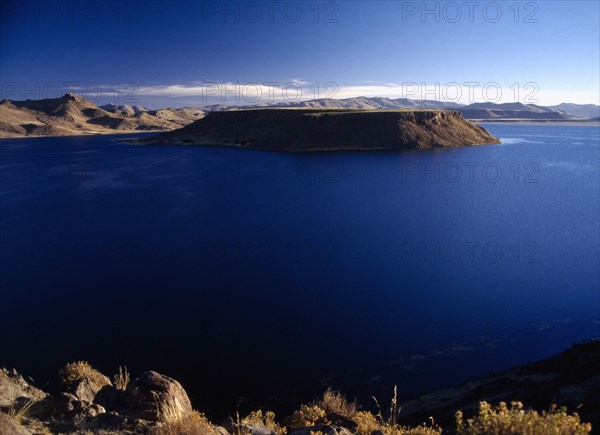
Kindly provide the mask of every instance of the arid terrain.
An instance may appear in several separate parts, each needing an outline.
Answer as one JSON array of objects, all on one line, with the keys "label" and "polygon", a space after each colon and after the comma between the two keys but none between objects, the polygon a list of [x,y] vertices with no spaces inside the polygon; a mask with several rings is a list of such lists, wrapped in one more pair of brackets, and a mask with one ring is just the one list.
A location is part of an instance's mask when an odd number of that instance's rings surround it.
[{"label": "arid terrain", "polygon": [[169,130],[181,127],[205,115],[201,109],[191,108],[148,110],[136,105],[136,110],[130,106],[113,107],[107,106],[99,107],[93,102],[81,96],[73,94],[65,94],[62,98],[53,99],[14,101],[5,99],[0,102],[0,137],[54,136],[92,134],[106,134]]},{"label": "arid terrain", "polygon": [[206,117],[178,130],[161,134],[141,141],[147,144],[165,144],[231,146],[245,148],[280,151],[319,151],[419,149],[456,147],[499,143],[498,139],[492,136],[484,129],[464,119],[458,112],[429,110],[403,110],[375,111],[369,110],[264,109],[217,112],[212,112]]},{"label": "arid terrain", "polygon": [[194,107],[150,109],[137,105],[121,105],[109,104],[98,106],[90,100],[76,94],[66,94],[61,98],[51,99],[16,101],[5,99],[0,102],[0,137],[57,136],[69,135],[125,133],[174,130],[185,126],[203,117],[210,112],[226,112],[246,110],[269,109],[344,110],[378,111],[403,110],[448,110],[460,113],[467,120],[481,122],[526,122],[593,123],[599,121],[600,107],[593,105],[564,104],[548,107],[530,104],[516,103],[497,104],[491,103],[477,103],[466,105],[451,102],[412,100],[404,98],[393,99],[377,97],[371,98],[364,97],[341,99],[322,99],[306,101],[248,105],[230,105],[214,104],[199,108]]}]

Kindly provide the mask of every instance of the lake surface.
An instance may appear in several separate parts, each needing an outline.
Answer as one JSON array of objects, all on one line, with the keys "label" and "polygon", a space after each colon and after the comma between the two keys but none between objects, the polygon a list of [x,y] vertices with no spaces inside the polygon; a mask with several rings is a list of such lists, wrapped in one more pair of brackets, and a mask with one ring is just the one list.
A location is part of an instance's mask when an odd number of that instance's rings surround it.
[{"label": "lake surface", "polygon": [[371,407],[371,394],[387,401],[395,384],[403,397],[554,354],[583,339],[599,338],[599,128],[580,126],[483,125],[504,141],[499,145],[438,151],[287,154],[220,148],[144,147],[114,141],[124,136],[13,139],[0,142],[0,279],[2,290],[0,366],[16,367],[40,386],[55,383],[57,370],[69,361],[86,360],[109,375],[125,364],[134,375],[149,368],[181,380],[197,408],[215,417],[265,404],[280,413],[319,394],[330,384]]}]

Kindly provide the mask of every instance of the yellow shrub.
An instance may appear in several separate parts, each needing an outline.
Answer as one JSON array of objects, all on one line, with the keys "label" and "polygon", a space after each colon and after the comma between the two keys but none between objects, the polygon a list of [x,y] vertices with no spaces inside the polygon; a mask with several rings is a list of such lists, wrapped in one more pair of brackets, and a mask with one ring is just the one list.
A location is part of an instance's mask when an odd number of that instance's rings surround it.
[{"label": "yellow shrub", "polygon": [[78,361],[73,363],[68,364],[59,371],[59,377],[64,385],[70,385],[84,379],[87,379],[98,386],[111,385],[110,379],[92,367],[88,362],[82,361]]},{"label": "yellow shrub", "polygon": [[261,410],[252,412],[242,420],[242,424],[245,424],[259,427],[263,427],[282,435],[286,435],[286,429],[277,424],[275,420],[275,415],[273,412],[269,411],[263,414]]},{"label": "yellow shrub", "polygon": [[358,435],[372,435],[373,431],[381,429],[381,425],[376,417],[372,413],[360,411],[356,412],[352,419],[357,425],[357,431]]},{"label": "yellow shrub", "polygon": [[355,402],[350,403],[343,394],[328,388],[324,393],[322,398],[315,403],[318,406],[326,412],[326,414],[336,414],[351,419],[357,411],[357,406]]},{"label": "yellow shrub", "polygon": [[221,434],[209,421],[203,414],[196,411],[195,411],[181,415],[179,418],[171,420],[165,423],[156,430],[156,435],[219,435]]},{"label": "yellow shrub", "polygon": [[480,402],[479,414],[465,422],[461,411],[456,412],[457,434],[462,435],[473,435],[483,433],[505,435],[517,434],[522,435],[574,435],[587,434],[591,432],[591,425],[587,423],[582,423],[576,413],[569,416],[564,408],[558,409],[554,408],[551,412],[543,412],[539,414],[533,410],[524,410],[521,402],[512,402],[510,408],[502,401],[497,408],[492,406],[486,402]]},{"label": "yellow shrub", "polygon": [[302,405],[299,410],[295,411],[291,416],[289,426],[291,430],[295,430],[307,427],[313,426],[319,423],[328,424],[326,416],[326,412],[317,405]]}]

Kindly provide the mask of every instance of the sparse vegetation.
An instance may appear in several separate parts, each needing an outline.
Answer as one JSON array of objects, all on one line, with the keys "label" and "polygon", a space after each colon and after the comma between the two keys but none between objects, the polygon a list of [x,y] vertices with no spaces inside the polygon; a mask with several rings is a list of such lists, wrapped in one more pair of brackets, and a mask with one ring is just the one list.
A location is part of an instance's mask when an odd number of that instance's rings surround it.
[{"label": "sparse vegetation", "polygon": [[[179,394],[163,391],[159,393],[150,388],[151,396],[139,410],[144,413],[152,410],[155,414],[147,419],[137,419],[139,414],[130,414],[136,419],[134,424],[141,432],[159,435],[251,435],[256,432],[285,435],[296,430],[308,428],[308,433],[315,435],[330,433],[332,429],[358,435],[442,435],[442,430],[431,416],[429,422],[413,427],[400,425],[401,409],[396,385],[389,405],[382,408],[375,397],[378,413],[360,410],[356,402],[349,402],[341,392],[328,388],[320,398],[308,404],[304,404],[285,420],[285,425],[278,424],[274,412],[259,410],[252,412],[242,419],[238,412],[227,429],[212,424],[205,415],[192,409],[186,394],[176,381],[154,372],[148,372],[168,383],[178,384]],[[458,435],[585,435],[591,432],[592,424],[581,422],[578,413],[568,414],[565,408],[559,408],[555,405],[548,411],[540,412],[525,408],[521,402],[511,402],[510,406],[502,401],[496,406],[480,401],[478,414],[466,419],[461,411],[455,413],[456,427],[446,427]],[[15,373],[21,383],[11,386],[7,372],[3,371],[5,386],[4,395],[10,400],[0,410],[0,416],[12,424],[18,424],[38,433],[53,433],[54,429],[51,420],[39,418],[39,408],[30,413],[30,409],[38,399],[27,398],[12,388],[30,387]],[[70,386],[84,379],[98,385],[110,385],[110,379],[90,366],[88,362],[80,361],[69,364],[60,370],[59,376],[64,386]],[[124,365],[113,377],[113,385],[120,390],[126,390],[131,376]],[[94,417],[98,412],[98,407],[82,399],[76,407]],[[93,421],[86,417],[86,421],[76,423],[75,429],[88,429],[87,425]],[[37,390],[40,397],[45,397],[43,391]],[[118,432],[105,431],[106,435]],[[188,406],[181,406],[182,400]],[[125,420],[122,424],[132,424]],[[134,382],[140,382],[141,377]]]},{"label": "sparse vegetation", "polygon": [[130,376],[127,367],[119,366],[119,369],[118,373],[114,375],[113,379],[113,383],[116,389],[122,390],[126,390],[127,387],[130,381]]},{"label": "sparse vegetation", "polygon": [[375,431],[381,429],[381,424],[375,416],[371,412],[359,411],[353,416],[353,420],[357,425],[357,429],[358,435],[371,435]]},{"label": "sparse vegetation", "polygon": [[326,390],[322,398],[309,405],[303,405],[288,419],[287,424],[290,431],[322,424],[331,424],[330,417],[336,415],[344,417],[356,424],[356,434],[361,435],[372,435],[376,433],[384,435],[440,435],[443,430],[431,421],[431,425],[423,424],[416,427],[410,427],[400,426],[397,422],[399,411],[397,396],[397,389],[394,387],[394,394],[391,401],[389,411],[385,417],[379,409],[378,417],[369,412],[359,411],[356,403],[350,403],[344,395],[331,389]]},{"label": "sparse vegetation", "polygon": [[336,414],[344,417],[350,419],[357,413],[357,406],[356,402],[349,402],[343,394],[330,388],[328,388],[324,393],[321,399],[320,399],[314,403],[328,414]]},{"label": "sparse vegetation", "polygon": [[16,404],[16,401],[11,404],[8,409],[8,415],[15,421],[20,424],[22,424],[24,419],[28,417],[28,413],[31,407],[35,402],[34,400],[28,400],[23,403]]},{"label": "sparse vegetation", "polygon": [[275,414],[270,411],[264,413],[260,410],[251,412],[251,413],[242,420],[242,424],[252,425],[252,426],[265,428],[275,432],[281,435],[285,435],[287,431],[284,427],[280,426],[275,420]]},{"label": "sparse vegetation", "polygon": [[303,404],[299,410],[295,411],[289,419],[288,427],[291,431],[307,427],[310,427],[320,423],[325,424],[329,423],[326,412],[318,405],[307,405]]},{"label": "sparse vegetation", "polygon": [[378,410],[378,415],[380,423],[384,426],[390,427],[394,427],[397,425],[397,421],[400,411],[398,408],[397,393],[397,386],[394,386],[393,395],[391,400],[390,405],[389,411],[387,417],[383,415],[380,405],[376,398],[374,396],[373,398],[376,403]]},{"label": "sparse vegetation", "polygon": [[64,385],[71,385],[84,379],[88,379],[98,386],[111,385],[110,379],[92,367],[88,362],[82,361],[78,361],[73,363],[68,364],[59,371],[59,377]]},{"label": "sparse vegetation", "polygon": [[156,431],[156,435],[221,435],[214,425],[209,422],[205,415],[194,410],[193,412],[184,414],[173,420],[166,422]]},{"label": "sparse vegetation", "polygon": [[442,429],[431,419],[431,425],[423,424],[416,427],[399,426],[398,419],[401,409],[398,405],[397,394],[397,387],[395,385],[389,409],[385,417],[377,400],[374,396],[373,398],[377,405],[379,411],[377,417],[369,412],[357,412],[353,417],[353,421],[358,425],[357,429],[358,435],[371,435],[376,431],[384,435],[441,435]]},{"label": "sparse vegetation", "polygon": [[243,424],[238,411],[237,413],[236,411],[236,419],[232,426],[232,435],[252,435],[252,431],[247,427]]},{"label": "sparse vegetation", "polygon": [[478,415],[465,421],[461,410],[456,413],[457,434],[462,435],[490,434],[505,435],[574,435],[587,434],[591,432],[591,424],[581,422],[577,414],[568,415],[566,409],[553,407],[551,411],[539,413],[533,410],[524,410],[522,402],[511,402],[510,409],[505,402],[501,402],[496,408],[486,402],[481,402]]}]

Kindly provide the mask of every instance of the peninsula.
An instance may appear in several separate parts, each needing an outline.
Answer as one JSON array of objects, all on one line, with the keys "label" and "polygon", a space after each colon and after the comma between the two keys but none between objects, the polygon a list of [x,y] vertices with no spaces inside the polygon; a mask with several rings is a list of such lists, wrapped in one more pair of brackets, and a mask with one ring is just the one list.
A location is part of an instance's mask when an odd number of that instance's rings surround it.
[{"label": "peninsula", "polygon": [[361,110],[281,109],[260,109],[217,112],[210,112],[207,116],[180,129],[139,140],[140,143],[162,145],[184,145],[227,146],[252,149],[279,151],[397,150],[404,149],[426,149],[460,147],[500,143],[498,139],[489,134],[485,129],[466,120],[456,111],[430,110],[391,110],[387,111]]}]

